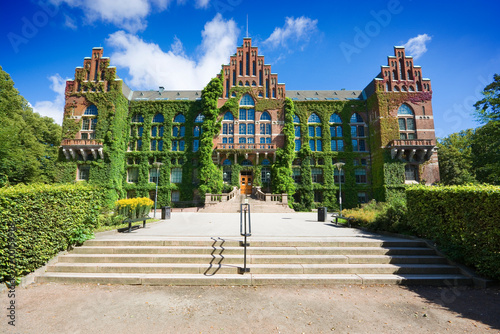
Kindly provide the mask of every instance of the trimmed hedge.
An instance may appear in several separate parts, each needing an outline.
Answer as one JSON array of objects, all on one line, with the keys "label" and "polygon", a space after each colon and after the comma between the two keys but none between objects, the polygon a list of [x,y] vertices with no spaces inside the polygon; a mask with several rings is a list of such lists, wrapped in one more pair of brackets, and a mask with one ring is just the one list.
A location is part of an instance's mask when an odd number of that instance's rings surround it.
[{"label": "trimmed hedge", "polygon": [[[16,277],[26,275],[43,265],[60,251],[65,249],[74,244],[82,242],[92,236],[92,231],[97,225],[98,217],[102,203],[102,193],[99,189],[82,184],[64,185],[51,185],[38,184],[34,185],[22,185],[0,189],[0,282],[9,281]],[[13,264],[12,254],[16,256]]]},{"label": "trimmed hedge", "polygon": [[479,186],[447,186],[431,187],[419,186],[409,187],[406,191],[408,211],[408,222],[411,228],[421,237],[434,240],[440,248],[455,260],[475,268],[481,274],[494,279],[500,279],[500,187],[487,185]]}]

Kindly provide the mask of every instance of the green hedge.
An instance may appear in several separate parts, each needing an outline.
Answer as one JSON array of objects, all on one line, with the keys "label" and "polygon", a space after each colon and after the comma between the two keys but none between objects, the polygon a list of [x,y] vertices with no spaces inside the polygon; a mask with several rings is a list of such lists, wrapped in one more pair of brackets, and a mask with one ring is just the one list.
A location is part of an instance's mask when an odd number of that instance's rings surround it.
[{"label": "green hedge", "polygon": [[[92,235],[92,229],[97,226],[97,221],[102,203],[102,193],[99,189],[82,184],[66,185],[49,185],[37,184],[35,185],[22,185],[0,189],[0,282],[9,281],[14,277],[18,277],[28,274],[43,265],[60,251],[66,249],[71,245],[82,242]],[[15,254],[15,266],[13,265],[11,254]],[[10,231],[15,225],[14,234]]]},{"label": "green hedge", "polygon": [[452,186],[430,187],[421,186],[409,187],[406,192],[408,211],[408,222],[411,228],[421,237],[434,240],[441,249],[454,259],[474,268],[481,274],[494,279],[500,279],[500,187],[496,186]]}]

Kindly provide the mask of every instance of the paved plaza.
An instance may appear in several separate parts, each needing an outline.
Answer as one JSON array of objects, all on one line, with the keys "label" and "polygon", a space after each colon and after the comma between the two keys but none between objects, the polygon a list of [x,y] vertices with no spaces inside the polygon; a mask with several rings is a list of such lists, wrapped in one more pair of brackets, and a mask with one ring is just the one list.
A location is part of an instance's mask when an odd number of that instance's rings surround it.
[{"label": "paved plaza", "polygon": [[[162,220],[152,223],[148,223],[145,228],[140,228],[129,233],[119,233],[112,231],[98,233],[95,238],[109,239],[113,238],[124,239],[144,239],[174,237],[240,237],[240,213],[206,213],[184,212],[173,212],[170,219]],[[331,214],[328,215],[327,221],[323,222],[318,221],[318,216],[316,212],[298,212],[294,213],[251,213],[250,217],[252,237],[262,239],[270,238],[274,240],[282,238],[294,238],[298,237],[311,238],[380,238],[381,240],[394,239],[348,227],[337,226],[331,222]]]}]

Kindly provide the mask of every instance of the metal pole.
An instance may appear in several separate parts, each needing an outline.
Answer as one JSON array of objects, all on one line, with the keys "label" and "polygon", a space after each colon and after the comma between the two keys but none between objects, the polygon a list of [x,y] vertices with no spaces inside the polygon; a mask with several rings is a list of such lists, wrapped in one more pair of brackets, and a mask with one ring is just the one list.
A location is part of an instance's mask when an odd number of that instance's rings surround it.
[{"label": "metal pole", "polygon": [[154,218],[156,218],[157,204],[157,199],[158,187],[159,171],[159,166],[157,166],[156,184],[155,198],[154,209]]},{"label": "metal pole", "polygon": [[339,215],[342,216],[342,201],[341,184],[342,184],[341,180],[342,172],[342,168],[340,168],[339,171],[339,196],[340,210]]}]

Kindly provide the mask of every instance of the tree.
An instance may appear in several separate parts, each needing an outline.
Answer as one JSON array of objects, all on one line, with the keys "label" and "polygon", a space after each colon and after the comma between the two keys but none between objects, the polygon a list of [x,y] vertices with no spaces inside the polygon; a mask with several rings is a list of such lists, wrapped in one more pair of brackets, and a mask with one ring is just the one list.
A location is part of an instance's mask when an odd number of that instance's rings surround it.
[{"label": "tree", "polygon": [[481,123],[486,123],[490,121],[500,121],[500,75],[496,73],[493,77],[494,81],[485,87],[482,94],[485,97],[474,104],[476,117]]},{"label": "tree", "polygon": [[482,127],[476,129],[471,147],[473,165],[476,175],[476,179],[480,182],[500,185],[500,121],[490,121]]},{"label": "tree", "polygon": [[9,183],[53,182],[54,164],[56,159],[61,136],[61,128],[50,118],[41,116],[33,111],[27,102],[14,87],[14,83],[8,74],[0,66],[0,125],[0,180],[0,186]]},{"label": "tree", "polygon": [[472,153],[471,146],[473,141],[474,129],[467,129],[450,135],[447,137],[438,141],[439,167],[441,182],[445,185],[457,185],[477,182],[475,177],[475,173],[473,168]]}]

